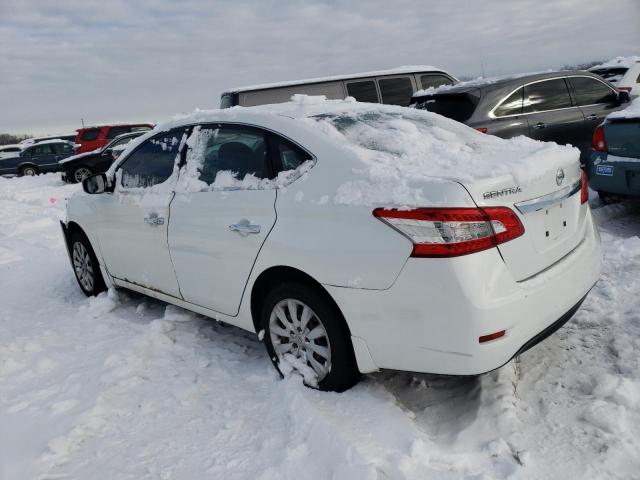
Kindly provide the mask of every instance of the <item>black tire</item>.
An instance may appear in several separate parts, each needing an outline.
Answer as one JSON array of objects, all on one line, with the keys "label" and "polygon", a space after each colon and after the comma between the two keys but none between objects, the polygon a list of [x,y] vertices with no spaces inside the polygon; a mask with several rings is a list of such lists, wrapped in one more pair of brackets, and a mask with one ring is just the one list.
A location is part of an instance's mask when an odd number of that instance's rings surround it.
[{"label": "black tire", "polygon": [[[79,166],[74,168],[71,174],[71,178],[70,179],[72,183],[79,183],[85,178],[92,175],[93,171],[88,167],[84,166]],[[85,171],[85,176],[81,179],[79,179],[79,176]],[[87,171],[88,173],[87,175],[86,173]]]},{"label": "black tire", "polygon": [[[343,317],[336,307],[330,301],[323,292],[319,292],[317,287],[301,283],[286,282],[277,286],[267,293],[262,307],[260,321],[261,327],[264,331],[264,342],[271,360],[278,371],[282,374],[279,365],[279,358],[272,342],[270,327],[270,318],[275,306],[284,300],[292,299],[309,307],[315,315],[309,324],[319,321],[327,334],[330,354],[329,371],[317,383],[317,388],[324,391],[333,391],[342,392],[354,386],[360,378],[350,336]],[[310,369],[311,364],[307,363]]]},{"label": "black tire", "polygon": [[[79,231],[72,234],[69,244],[72,267],[78,284],[83,292],[87,296],[95,296],[102,292],[107,290],[106,285],[102,276],[97,258],[86,235],[83,232]],[[90,275],[91,280],[89,283],[87,275]],[[86,261],[84,268],[81,264]],[[86,252],[86,256],[82,253]]]},{"label": "black tire", "polygon": [[37,167],[29,165],[20,168],[19,172],[21,177],[22,176],[34,176],[39,174],[39,171]]}]

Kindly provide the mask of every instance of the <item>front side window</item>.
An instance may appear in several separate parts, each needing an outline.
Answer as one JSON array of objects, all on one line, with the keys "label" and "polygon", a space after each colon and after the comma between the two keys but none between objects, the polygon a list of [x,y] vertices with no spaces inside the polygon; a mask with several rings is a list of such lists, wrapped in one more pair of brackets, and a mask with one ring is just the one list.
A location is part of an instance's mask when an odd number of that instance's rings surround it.
[{"label": "front side window", "polygon": [[378,82],[380,89],[383,103],[388,104],[404,106],[408,106],[410,104],[413,92],[413,89],[411,81],[408,77],[397,77],[399,78],[380,79]]},{"label": "front side window", "polygon": [[28,156],[41,156],[50,155],[54,153],[50,144],[46,144],[42,145],[38,145],[31,149],[30,154],[29,152]]},{"label": "front side window", "polygon": [[100,129],[92,129],[88,130],[85,130],[82,134],[80,139],[83,141],[91,141],[97,139],[99,135],[100,131]]},{"label": "front side window", "polygon": [[583,106],[604,103],[614,103],[617,99],[617,93],[600,81],[589,77],[573,77],[569,79],[573,88],[576,101],[579,106]]},{"label": "front side window", "polygon": [[119,168],[122,172],[122,186],[126,188],[145,188],[162,183],[170,177],[176,164],[177,157],[180,152],[180,147],[186,128],[180,128],[157,135],[144,142],[133,152],[127,158]]},{"label": "front side window", "polygon": [[494,114],[497,117],[505,116],[510,115],[516,115],[522,113],[523,101],[523,94],[524,88],[520,88],[506,99],[495,109]]},{"label": "front side window", "polygon": [[378,103],[378,97],[376,88],[374,80],[367,80],[365,81],[361,81],[351,82],[347,84],[347,89],[348,95],[354,98],[359,102]]},{"label": "front side window", "polygon": [[137,137],[129,136],[131,137],[125,137],[113,142],[109,145],[109,148],[113,148],[119,146],[128,144],[132,139]]},{"label": "front side window", "polygon": [[527,113],[534,112],[539,112],[570,107],[572,106],[571,99],[564,78],[547,80],[527,85],[524,88],[524,96],[523,111]]},{"label": "front side window", "polygon": [[125,133],[129,133],[132,129],[129,127],[111,127],[108,132],[106,136],[107,139],[112,139],[120,135]]},{"label": "front side window", "polygon": [[269,177],[267,165],[267,147],[264,133],[257,129],[239,126],[204,126],[197,131],[195,139],[190,141],[191,147],[188,153],[188,163],[195,166],[199,179],[209,185],[216,183],[216,179],[223,186],[229,186],[226,182],[243,181],[248,175],[261,179]]},{"label": "front side window", "polygon": [[438,87],[444,85],[450,85],[454,84],[453,80],[443,75],[437,74],[430,74],[426,75],[422,75],[420,78],[422,88],[425,89],[433,87],[433,88]]}]

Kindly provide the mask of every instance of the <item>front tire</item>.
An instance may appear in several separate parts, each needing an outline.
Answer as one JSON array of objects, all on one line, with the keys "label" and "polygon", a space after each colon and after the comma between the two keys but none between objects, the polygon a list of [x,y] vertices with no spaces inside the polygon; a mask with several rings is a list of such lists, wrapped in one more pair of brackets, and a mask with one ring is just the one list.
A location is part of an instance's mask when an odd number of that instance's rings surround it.
[{"label": "front tire", "polygon": [[79,166],[73,170],[72,177],[72,181],[75,183],[80,183],[86,178],[87,178],[92,175],[92,170],[85,166]]},{"label": "front tire", "polygon": [[325,391],[344,391],[356,384],[360,378],[350,337],[341,314],[331,302],[315,288],[304,284],[287,282],[276,287],[268,293],[263,304],[261,315],[261,326],[265,333],[264,340],[269,355],[279,372],[283,374],[283,362],[299,371],[305,379],[305,385]]},{"label": "front tire", "polygon": [[106,286],[100,270],[99,263],[88,239],[84,233],[77,232],[72,235],[70,244],[71,248],[71,258],[75,276],[78,283],[81,289],[86,296],[95,296],[106,290]]}]

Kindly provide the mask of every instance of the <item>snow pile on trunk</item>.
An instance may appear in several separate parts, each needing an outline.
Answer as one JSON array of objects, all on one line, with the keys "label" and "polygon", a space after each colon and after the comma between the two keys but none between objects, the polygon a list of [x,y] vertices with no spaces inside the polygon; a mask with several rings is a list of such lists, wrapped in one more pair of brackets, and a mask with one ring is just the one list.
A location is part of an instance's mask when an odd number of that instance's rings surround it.
[{"label": "snow pile on trunk", "polygon": [[628,57],[618,56],[603,63],[589,68],[589,71],[592,71],[604,68],[628,68],[635,63],[640,61],[640,56],[630,56]]},{"label": "snow pile on trunk", "polygon": [[429,188],[440,179],[469,183],[485,178],[511,177],[521,188],[560,167],[568,168],[577,166],[579,154],[577,149],[548,142],[540,142],[522,136],[508,140],[481,133],[464,125],[431,112],[381,105],[358,104],[344,108],[344,102],[326,102],[325,112],[312,115],[307,121],[315,124],[335,142],[354,154],[356,159],[352,169],[353,178],[342,184],[335,197],[336,203],[356,204],[369,206],[392,203],[401,206],[421,206],[428,200]]},{"label": "snow pile on trunk", "polygon": [[631,119],[640,118],[640,97],[638,97],[627,107],[625,109],[613,112],[607,116],[607,119],[614,119],[612,120],[621,119]]}]

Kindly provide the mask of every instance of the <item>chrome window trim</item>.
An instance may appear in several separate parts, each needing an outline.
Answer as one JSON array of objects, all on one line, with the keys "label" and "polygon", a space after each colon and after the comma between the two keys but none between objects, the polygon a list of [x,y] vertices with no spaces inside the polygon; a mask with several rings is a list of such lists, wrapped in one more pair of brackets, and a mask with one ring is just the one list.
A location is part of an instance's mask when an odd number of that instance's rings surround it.
[{"label": "chrome window trim", "polygon": [[[617,93],[616,89],[611,86],[608,82],[590,75],[567,75],[569,76],[564,76],[548,78],[533,81],[520,85],[505,96],[492,108],[488,114],[489,118],[496,119],[507,118],[534,114],[548,112],[565,110],[573,108],[587,107],[603,105],[599,103],[586,105],[573,105],[570,107],[564,107],[556,109],[536,111],[537,112],[525,112],[514,114],[499,116],[494,115],[495,110],[514,93],[518,90],[532,84],[539,83],[546,81],[561,79],[580,78],[591,78],[601,83],[614,92]],[[570,98],[572,93],[569,90]],[[524,101],[524,93],[523,95],[523,103]]]},{"label": "chrome window trim", "polygon": [[560,202],[570,197],[581,190],[581,180],[579,180],[571,185],[567,186],[556,192],[531,199],[514,204],[520,213],[525,214],[543,209]]}]

